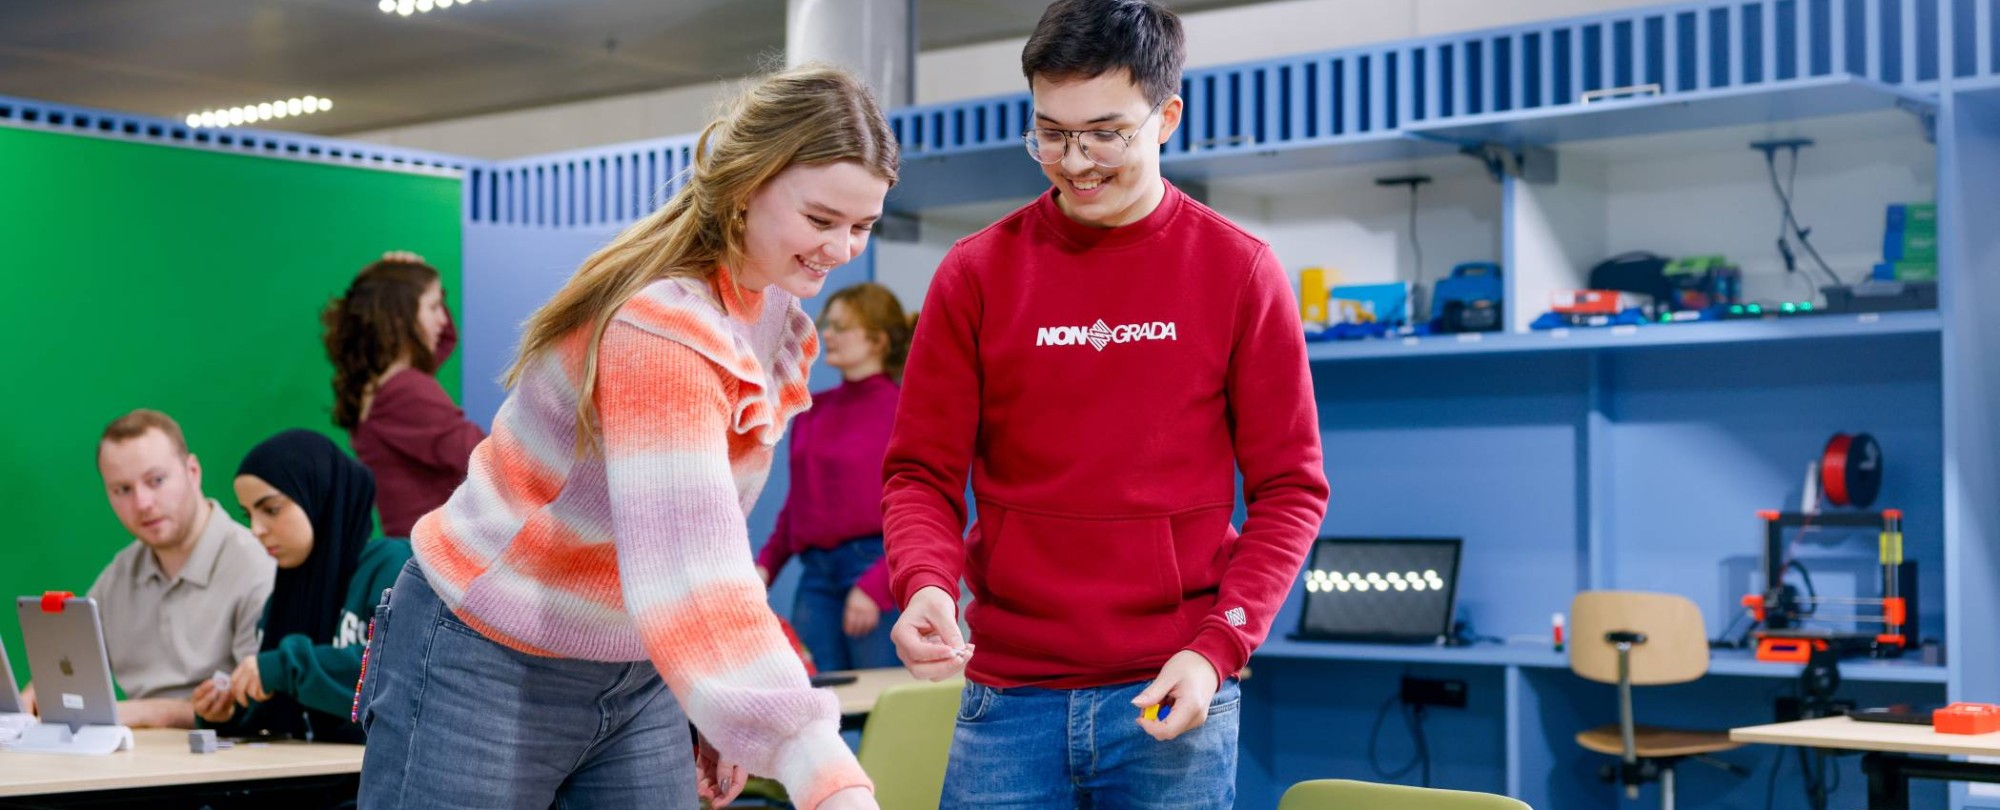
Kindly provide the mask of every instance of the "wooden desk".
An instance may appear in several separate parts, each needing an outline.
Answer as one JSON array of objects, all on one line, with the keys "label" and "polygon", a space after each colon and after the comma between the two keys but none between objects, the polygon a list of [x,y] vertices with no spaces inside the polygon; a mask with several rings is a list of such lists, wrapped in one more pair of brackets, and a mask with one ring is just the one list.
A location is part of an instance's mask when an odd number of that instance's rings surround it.
[{"label": "wooden desk", "polygon": [[[186,730],[136,729],[134,750],[100,757],[0,752],[0,797],[40,796],[126,790],[168,788],[359,774],[364,748],[356,745],[285,742],[239,746],[212,754],[190,754]],[[902,668],[855,670],[856,682],[830,688],[839,699],[844,722],[852,721],[857,729],[883,692],[895,686],[918,682]]]},{"label": "wooden desk", "polygon": [[871,712],[881,694],[892,687],[920,682],[902,667],[856,670],[843,673],[857,676],[857,680],[853,683],[829,687],[838,697],[843,718],[864,717]]},{"label": "wooden desk", "polygon": [[1913,778],[2000,783],[2000,764],[1950,761],[1915,755],[2000,757],[2000,732],[1978,735],[1938,734],[1929,726],[1854,721],[1846,717],[1832,717],[1732,729],[1729,738],[1739,742],[1864,751],[1863,770],[1868,775],[1869,810],[1909,810],[1908,781]]},{"label": "wooden desk", "polygon": [[186,731],[169,729],[135,729],[135,749],[104,756],[80,756],[0,752],[0,797],[123,790],[359,774],[364,749],[358,745],[294,742],[242,745],[212,754],[191,754]]}]

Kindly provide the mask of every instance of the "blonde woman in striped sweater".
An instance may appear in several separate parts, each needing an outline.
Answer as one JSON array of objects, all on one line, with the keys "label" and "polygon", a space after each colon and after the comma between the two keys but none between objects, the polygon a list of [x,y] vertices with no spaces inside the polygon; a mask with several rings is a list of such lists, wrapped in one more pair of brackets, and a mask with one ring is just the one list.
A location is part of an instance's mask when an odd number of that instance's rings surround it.
[{"label": "blonde woman in striped sweater", "polygon": [[[819,293],[829,271],[861,252],[897,173],[897,145],[873,98],[855,77],[833,68],[801,68],[763,79],[702,134],[689,181],[668,203],[602,247],[528,323],[492,435],[473,451],[468,480],[412,531],[416,557],[378,609],[371,656],[356,704],[370,737],[359,791],[361,808],[695,808],[699,795],[726,804],[750,772],[779,779],[802,810],[875,808],[871,785],[838,735],[838,705],[831,694],[813,689],[770,609],[752,561],[745,518],[764,482],[787,421],[808,407],[807,371],[818,352],[816,331],[797,301]],[[705,736],[692,767],[689,719]]]}]

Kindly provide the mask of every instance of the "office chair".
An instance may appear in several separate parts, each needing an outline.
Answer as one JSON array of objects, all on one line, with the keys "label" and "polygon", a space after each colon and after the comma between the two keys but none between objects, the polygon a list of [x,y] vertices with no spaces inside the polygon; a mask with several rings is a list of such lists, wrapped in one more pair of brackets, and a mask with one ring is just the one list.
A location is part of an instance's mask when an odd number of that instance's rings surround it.
[{"label": "office chair", "polygon": [[1323,779],[1297,783],[1283,794],[1278,810],[1354,810],[1368,808],[1393,808],[1397,810],[1532,810],[1527,804],[1511,798],[1492,794],[1373,783],[1334,779]]},{"label": "office chair", "polygon": [[1584,749],[1621,758],[1619,763],[1599,769],[1604,781],[1623,783],[1627,797],[1637,798],[1641,784],[1659,781],[1662,810],[1675,808],[1675,765],[1686,757],[1739,774],[1747,771],[1708,755],[1742,747],[1728,739],[1727,731],[1697,731],[1638,725],[1633,712],[1632,685],[1663,685],[1690,682],[1706,674],[1710,658],[1705,626],[1698,607],[1685,597],[1669,594],[1614,591],[1587,591],[1573,598],[1569,619],[1572,631],[1569,653],[1570,669],[1581,678],[1618,686],[1618,723],[1580,731],[1575,740]]}]

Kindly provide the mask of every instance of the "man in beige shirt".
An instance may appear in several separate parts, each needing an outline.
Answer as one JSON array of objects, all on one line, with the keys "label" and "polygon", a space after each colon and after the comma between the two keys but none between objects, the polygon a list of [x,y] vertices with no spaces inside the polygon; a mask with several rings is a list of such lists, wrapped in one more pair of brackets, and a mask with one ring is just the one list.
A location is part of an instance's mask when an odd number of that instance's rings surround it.
[{"label": "man in beige shirt", "polygon": [[[119,552],[88,591],[98,604],[113,675],[127,699],[119,704],[120,723],[136,727],[193,727],[195,719],[190,698],[196,685],[218,671],[231,673],[239,661],[258,653],[258,625],[273,584],[276,564],[258,541],[216,502],[202,497],[200,461],[190,452],[178,424],[161,412],[139,409],[107,426],[98,446],[98,463],[112,508],[135,541]],[[33,705],[32,686],[23,695]]]}]

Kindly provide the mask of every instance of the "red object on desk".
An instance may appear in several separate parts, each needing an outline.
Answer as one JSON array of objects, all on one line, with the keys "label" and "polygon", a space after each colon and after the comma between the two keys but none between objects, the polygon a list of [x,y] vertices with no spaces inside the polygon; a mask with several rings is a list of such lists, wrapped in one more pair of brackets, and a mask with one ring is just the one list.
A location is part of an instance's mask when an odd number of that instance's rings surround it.
[{"label": "red object on desk", "polygon": [[1933,714],[1933,727],[1937,733],[1973,735],[2000,731],[2000,707],[1993,704],[1960,702],[1935,710]]}]

